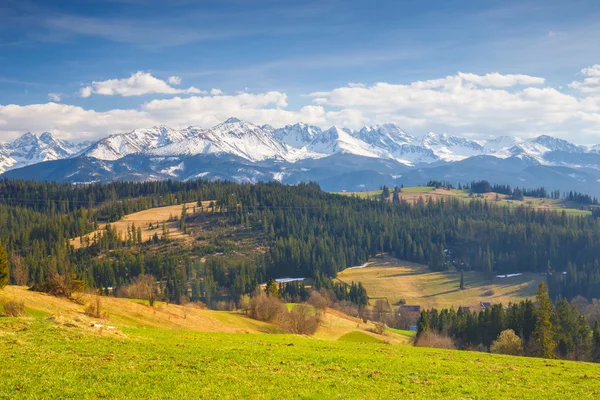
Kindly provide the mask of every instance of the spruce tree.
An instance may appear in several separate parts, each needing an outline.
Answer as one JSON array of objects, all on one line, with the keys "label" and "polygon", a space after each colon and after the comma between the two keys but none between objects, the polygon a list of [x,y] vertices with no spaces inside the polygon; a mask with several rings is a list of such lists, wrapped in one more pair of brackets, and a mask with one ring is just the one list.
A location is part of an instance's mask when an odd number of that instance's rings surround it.
[{"label": "spruce tree", "polygon": [[551,321],[553,309],[552,303],[548,295],[548,288],[544,282],[541,282],[536,293],[536,300],[538,304],[538,307],[535,312],[536,316],[536,324],[533,333],[534,355],[543,358],[555,358],[554,351],[556,344],[552,337],[552,330],[553,326]]},{"label": "spruce tree", "polygon": [[460,278],[460,289],[463,290],[464,288],[464,275],[463,271],[461,271]]}]

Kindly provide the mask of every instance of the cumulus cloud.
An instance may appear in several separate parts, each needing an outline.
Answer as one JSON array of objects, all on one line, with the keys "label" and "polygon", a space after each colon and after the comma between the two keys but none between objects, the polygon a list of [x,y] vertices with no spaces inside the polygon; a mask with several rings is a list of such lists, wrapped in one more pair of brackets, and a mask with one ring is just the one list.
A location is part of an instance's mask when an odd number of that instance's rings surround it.
[{"label": "cumulus cloud", "polygon": [[61,100],[61,95],[57,93],[48,93],[48,96],[49,100],[56,102],[60,102]]},{"label": "cumulus cloud", "polygon": [[[463,73],[439,79],[402,84],[377,83],[370,86],[349,85],[326,92],[312,93],[314,104],[327,108],[360,110],[370,121],[387,122],[401,117],[407,129],[443,130],[458,133],[467,131],[482,134],[503,134],[528,135],[547,133],[573,139],[576,132],[585,134],[600,133],[600,129],[597,124],[600,120],[600,108],[597,100],[568,94],[553,88],[530,86],[543,83],[543,79],[524,75],[502,75],[498,74],[478,75]],[[518,88],[512,86],[527,85]]]},{"label": "cumulus cloud", "polygon": [[170,85],[177,85],[181,83],[181,78],[173,76],[168,79],[168,82],[157,78],[146,72],[138,71],[128,78],[120,79],[112,79],[104,81],[93,81],[91,85],[81,88],[79,93],[81,97],[88,97],[93,94],[106,95],[135,96],[150,94],[181,94],[185,93],[192,94],[200,94],[204,92],[192,86],[187,89],[177,89]]},{"label": "cumulus cloud", "polygon": [[[468,133],[470,137],[502,135],[531,136],[546,133],[581,143],[600,143],[600,97],[581,91],[564,91],[550,87],[538,86],[544,83],[544,79],[525,75],[476,74],[461,73],[444,78],[400,84],[382,83],[367,85],[354,83],[327,91],[311,93],[313,103],[289,110],[287,94],[277,91],[258,93],[241,92],[227,96],[215,88],[205,95],[182,96],[151,100],[134,109],[97,111],[71,105],[53,103],[26,105],[0,105],[0,137],[10,139],[25,131],[50,131],[65,139],[87,139],[159,124],[180,128],[190,125],[213,126],[232,116],[260,124],[269,124],[275,127],[300,122],[318,125],[325,128],[335,125],[357,128],[366,124],[393,122],[416,134],[432,131],[441,131],[459,135]],[[581,71],[585,78],[580,84],[600,73],[600,67],[592,66]],[[123,85],[120,90],[135,90],[140,90],[136,85]],[[89,87],[90,94],[101,88]]]},{"label": "cumulus cloud", "polygon": [[168,78],[168,83],[172,85],[176,86],[181,84],[181,78],[176,76],[172,76]]},{"label": "cumulus cloud", "polygon": [[598,64],[582,69],[581,72],[582,75],[586,76],[583,81],[575,81],[570,84],[569,83],[569,87],[578,91],[586,95],[600,95],[600,64]]}]

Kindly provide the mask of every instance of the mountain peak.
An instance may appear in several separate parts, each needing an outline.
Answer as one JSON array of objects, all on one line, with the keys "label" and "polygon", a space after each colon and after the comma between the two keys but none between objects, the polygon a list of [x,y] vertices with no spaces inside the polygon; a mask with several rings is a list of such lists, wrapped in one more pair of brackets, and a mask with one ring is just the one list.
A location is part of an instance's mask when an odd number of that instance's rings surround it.
[{"label": "mountain peak", "polygon": [[50,144],[54,144],[57,142],[56,140],[51,133],[47,132],[44,132],[40,135],[39,140],[40,142],[50,145]]},{"label": "mountain peak", "polygon": [[235,117],[231,117],[227,119],[224,123],[229,124],[234,123],[238,123],[242,122],[241,120]]}]

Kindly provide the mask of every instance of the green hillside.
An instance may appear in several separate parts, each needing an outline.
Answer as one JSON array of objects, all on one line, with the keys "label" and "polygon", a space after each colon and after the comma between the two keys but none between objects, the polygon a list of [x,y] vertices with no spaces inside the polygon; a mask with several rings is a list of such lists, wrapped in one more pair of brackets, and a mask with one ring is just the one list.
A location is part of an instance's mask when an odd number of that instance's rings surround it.
[{"label": "green hillside", "polygon": [[61,323],[60,319],[40,316],[33,318],[0,318],[0,398],[142,398],[149,399],[176,398],[237,399],[338,399],[467,398],[496,399],[515,398],[530,399],[597,398],[600,394],[599,366],[593,364],[502,356],[473,352],[440,350],[379,343],[366,343],[362,340],[332,341],[289,335],[213,333],[145,327],[98,331]]}]

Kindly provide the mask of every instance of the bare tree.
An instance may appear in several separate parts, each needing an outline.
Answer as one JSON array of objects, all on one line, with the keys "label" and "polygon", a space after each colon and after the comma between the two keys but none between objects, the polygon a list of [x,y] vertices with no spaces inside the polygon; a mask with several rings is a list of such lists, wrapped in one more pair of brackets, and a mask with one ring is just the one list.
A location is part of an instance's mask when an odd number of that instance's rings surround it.
[{"label": "bare tree", "polygon": [[391,308],[388,301],[383,299],[378,299],[375,303],[375,304],[374,308],[377,315],[378,321],[382,321],[385,314],[389,312]]},{"label": "bare tree", "polygon": [[10,263],[12,267],[12,276],[16,285],[22,286],[27,285],[29,276],[29,268],[25,261],[24,261],[23,257],[17,254],[12,254],[10,259]]}]

